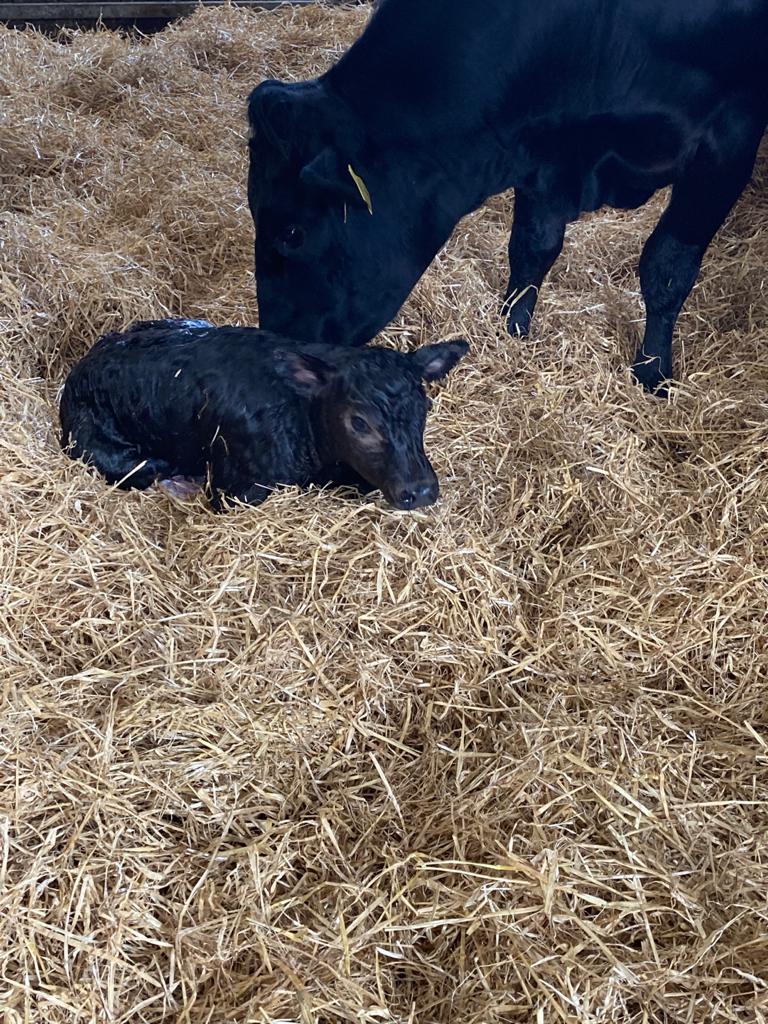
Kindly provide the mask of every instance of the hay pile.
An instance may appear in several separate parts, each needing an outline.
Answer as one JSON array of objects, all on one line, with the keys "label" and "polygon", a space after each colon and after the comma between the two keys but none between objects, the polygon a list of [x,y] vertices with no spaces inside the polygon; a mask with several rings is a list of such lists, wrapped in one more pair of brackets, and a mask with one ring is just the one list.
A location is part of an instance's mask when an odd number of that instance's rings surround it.
[{"label": "hay pile", "polygon": [[287,10],[277,15],[209,10],[144,42],[105,32],[51,38],[0,30],[0,341],[2,785],[0,824],[0,997],[5,1024],[28,1022],[399,1022],[467,1024],[577,1022],[765,1022],[768,1018],[768,642],[768,312],[765,165],[713,248],[680,325],[682,385],[668,404],[644,398],[625,372],[642,325],[634,263],[661,203],[631,216],[607,212],[574,226],[542,301],[534,341],[509,341],[497,316],[512,200],[502,196],[462,224],[386,337],[405,346],[463,331],[473,351],[437,396],[427,440],[445,492],[437,511],[409,516],[331,494],[283,492],[258,509],[215,518],[202,503],[178,504],[161,494],[119,494],[57,450],[55,400],[66,369],[100,333],[141,317],[180,314],[248,324],[256,319],[245,189],[243,98],[263,76],[305,77],[326,66],[363,27],[366,10]]}]

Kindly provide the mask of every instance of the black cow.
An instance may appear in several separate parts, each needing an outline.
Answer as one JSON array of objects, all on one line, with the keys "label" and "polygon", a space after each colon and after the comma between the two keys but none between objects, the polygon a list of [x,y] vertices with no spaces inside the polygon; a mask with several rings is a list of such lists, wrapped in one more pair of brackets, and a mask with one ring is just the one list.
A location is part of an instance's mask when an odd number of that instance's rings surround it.
[{"label": "black cow", "polygon": [[161,480],[169,490],[182,494],[208,478],[213,507],[220,510],[222,496],[257,504],[278,484],[338,483],[355,486],[364,493],[379,488],[395,508],[412,509],[435,503],[439,491],[437,479],[422,445],[428,401],[422,382],[443,378],[467,351],[467,343],[459,340],[424,346],[407,355],[381,346],[358,350],[328,345],[301,345],[256,328],[216,327],[204,321],[167,320],[140,322],[126,332],[104,335],[68,375],[61,401],[62,444],[73,458],[85,458],[115,485],[144,489]]},{"label": "black cow", "polygon": [[673,185],[670,202],[645,246],[638,271],[648,319],[633,371],[650,390],[672,375],[671,342],[676,318],[697,276],[704,251],[748,181],[768,115],[768,0],[388,0],[384,0],[360,38],[324,76],[303,83],[264,82],[251,94],[249,200],[256,228],[256,270],[261,326],[315,342],[333,337],[352,345],[365,343],[392,319],[459,219],[494,194],[515,187],[515,218],[509,246],[511,273],[506,299],[510,333],[527,335],[541,283],[561,250],[566,223],[604,205],[635,209],[665,185]]}]

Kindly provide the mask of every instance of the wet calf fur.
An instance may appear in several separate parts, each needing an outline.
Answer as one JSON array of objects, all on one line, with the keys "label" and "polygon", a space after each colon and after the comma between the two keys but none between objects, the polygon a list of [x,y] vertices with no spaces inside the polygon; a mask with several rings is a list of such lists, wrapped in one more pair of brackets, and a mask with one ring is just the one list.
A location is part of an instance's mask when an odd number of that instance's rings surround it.
[{"label": "wet calf fur", "polygon": [[463,340],[424,346],[409,354],[374,346],[358,349],[322,344],[301,344],[255,328],[215,327],[204,321],[167,320],[134,324],[127,332],[104,335],[70,372],[61,398],[62,445],[72,457],[92,463],[110,482],[124,488],[146,488],[158,480],[193,478],[207,482],[213,507],[220,510],[223,497],[254,504],[263,500],[275,486],[335,483],[355,486],[363,492],[379,489],[396,509],[413,509],[434,503],[440,493],[437,478],[422,446],[428,403],[423,383],[443,378],[469,349]]}]

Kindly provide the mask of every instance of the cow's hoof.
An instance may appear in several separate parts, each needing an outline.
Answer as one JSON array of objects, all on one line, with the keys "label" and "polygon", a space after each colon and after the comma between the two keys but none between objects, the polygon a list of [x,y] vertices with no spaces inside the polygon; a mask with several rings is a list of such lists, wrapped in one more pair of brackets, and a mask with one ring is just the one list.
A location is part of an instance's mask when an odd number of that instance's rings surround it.
[{"label": "cow's hoof", "polygon": [[506,319],[508,332],[511,336],[521,338],[528,338],[536,304],[537,291],[532,285],[506,295],[501,307]]},{"label": "cow's hoof", "polygon": [[514,303],[510,304],[511,300],[506,299],[502,307],[503,311],[506,316],[507,330],[512,337],[527,338],[530,332],[533,314],[532,310],[523,297]]},{"label": "cow's hoof", "polygon": [[530,332],[531,320],[530,316],[524,313],[516,315],[512,314],[507,318],[507,328],[508,332],[512,337],[521,338],[527,338]]},{"label": "cow's hoof", "polygon": [[158,481],[158,486],[168,494],[180,500],[185,500],[199,493],[201,489],[201,482],[193,478],[181,476],[176,476],[166,479],[162,479]]},{"label": "cow's hoof", "polygon": [[646,392],[660,398],[668,397],[672,374],[671,366],[667,372],[661,366],[660,360],[656,358],[649,359],[639,353],[631,368],[632,373],[636,381],[641,384]]}]

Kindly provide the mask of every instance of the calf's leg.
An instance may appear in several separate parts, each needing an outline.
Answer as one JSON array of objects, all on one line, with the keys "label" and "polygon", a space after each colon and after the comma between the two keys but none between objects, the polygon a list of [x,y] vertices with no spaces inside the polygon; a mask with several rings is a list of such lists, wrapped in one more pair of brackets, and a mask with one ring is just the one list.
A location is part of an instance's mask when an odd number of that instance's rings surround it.
[{"label": "calf's leg", "polygon": [[338,464],[333,466],[324,468],[312,478],[311,483],[319,487],[347,488],[356,492],[360,495],[366,495],[377,489],[350,467],[344,464]]},{"label": "calf's leg", "polygon": [[510,276],[503,307],[506,314],[509,333],[514,336],[524,337],[528,335],[540,288],[546,276],[562,249],[567,218],[547,204],[542,196],[518,189],[515,193],[514,220],[508,248],[510,268]]},{"label": "calf's leg", "polygon": [[174,472],[173,468],[166,460],[144,456],[135,445],[120,441],[113,437],[105,438],[101,437],[75,441],[69,453],[73,459],[80,459],[93,466],[103,475],[110,484],[118,486],[122,489],[147,489],[160,477],[168,477]]},{"label": "calf's leg", "polygon": [[647,391],[663,395],[673,373],[671,347],[676,320],[696,280],[704,253],[749,180],[763,128],[754,120],[729,110],[729,120],[712,132],[712,139],[702,144],[685,173],[673,187],[670,202],[644,247],[639,268],[641,288],[646,308],[646,325],[643,341],[635,356],[632,368],[635,377]]},{"label": "calf's leg", "polygon": [[219,434],[212,444],[210,458],[210,498],[213,509],[217,512],[223,511],[222,500],[226,498],[233,498],[248,504],[257,505],[266,499],[275,485],[274,481],[265,479],[263,460],[259,458],[258,450],[260,446],[257,439],[249,442],[247,434],[244,430],[232,444],[228,442],[224,433]]}]

